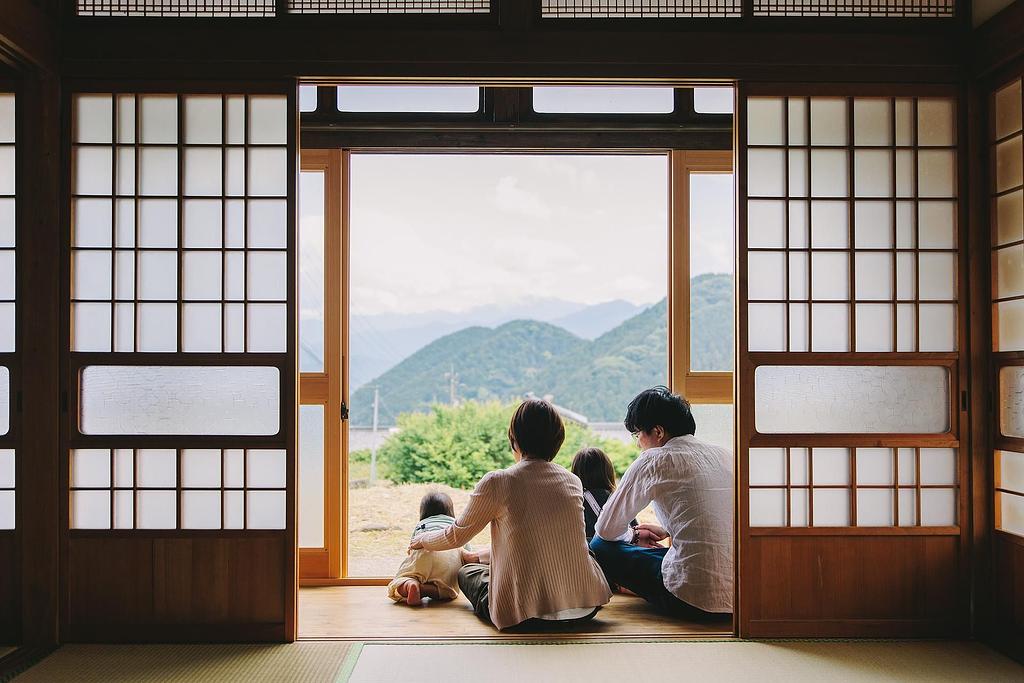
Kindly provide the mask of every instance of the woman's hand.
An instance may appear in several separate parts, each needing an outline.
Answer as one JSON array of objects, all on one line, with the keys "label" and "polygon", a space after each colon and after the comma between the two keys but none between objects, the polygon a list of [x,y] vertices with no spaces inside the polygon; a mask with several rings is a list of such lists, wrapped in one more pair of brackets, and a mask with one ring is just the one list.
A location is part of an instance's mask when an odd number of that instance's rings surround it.
[{"label": "woman's hand", "polygon": [[638,534],[637,545],[645,547],[659,547],[659,541],[666,539],[669,535],[665,529],[655,524],[640,524],[636,527]]}]

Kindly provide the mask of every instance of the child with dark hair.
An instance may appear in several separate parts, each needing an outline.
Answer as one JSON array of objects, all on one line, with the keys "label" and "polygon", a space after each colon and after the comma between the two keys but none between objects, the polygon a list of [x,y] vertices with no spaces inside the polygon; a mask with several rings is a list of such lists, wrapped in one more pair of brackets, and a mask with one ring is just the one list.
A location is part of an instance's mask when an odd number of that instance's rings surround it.
[{"label": "child with dark hair", "polygon": [[[615,471],[611,460],[603,450],[595,447],[584,447],[576,453],[571,463],[570,471],[580,479],[583,487],[584,509],[585,530],[588,544],[595,534],[595,525],[603,507],[614,490],[616,483]],[[635,527],[638,522],[634,519],[630,524]]]},{"label": "child with dark hair", "polygon": [[[395,577],[388,587],[388,597],[397,602],[405,602],[409,605],[420,605],[425,597],[434,600],[452,600],[458,595],[458,572],[463,564],[463,550],[457,548],[443,551],[411,550],[400,566]],[[419,521],[411,534],[413,538],[423,533],[446,528],[455,522],[453,502],[447,493],[432,491],[424,495],[420,502]]]}]

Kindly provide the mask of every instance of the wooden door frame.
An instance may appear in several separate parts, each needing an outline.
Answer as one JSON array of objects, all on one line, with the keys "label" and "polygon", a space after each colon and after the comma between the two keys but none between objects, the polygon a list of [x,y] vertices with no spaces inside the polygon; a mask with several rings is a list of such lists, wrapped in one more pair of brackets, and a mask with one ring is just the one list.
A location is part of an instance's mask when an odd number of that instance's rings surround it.
[{"label": "wooden door frame", "polygon": [[347,216],[348,196],[348,154],[336,149],[301,150],[300,157],[301,172],[314,171],[324,173],[324,368],[323,372],[299,372],[299,405],[324,405],[324,548],[299,548],[299,577],[302,585],[315,585],[322,580],[340,579],[347,573],[347,497],[341,494],[342,486],[348,479],[347,445],[348,433],[342,426],[342,402],[348,391],[348,341],[346,331],[348,312],[348,289],[343,278],[347,272],[348,244]]}]

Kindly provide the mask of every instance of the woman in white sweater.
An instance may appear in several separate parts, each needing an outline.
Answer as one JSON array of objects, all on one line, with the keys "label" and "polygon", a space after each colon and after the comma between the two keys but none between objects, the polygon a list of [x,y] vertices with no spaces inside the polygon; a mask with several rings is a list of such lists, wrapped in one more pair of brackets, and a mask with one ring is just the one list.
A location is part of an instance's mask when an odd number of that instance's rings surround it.
[{"label": "woman in white sweater", "polygon": [[511,421],[508,437],[517,463],[505,469],[489,473],[478,482],[462,515],[450,527],[418,536],[409,547],[413,549],[443,550],[462,547],[490,523],[492,543],[490,565],[473,563],[463,566],[458,575],[460,589],[472,603],[475,613],[501,630],[529,622],[569,622],[590,619],[612,596],[602,570],[589,552],[585,536],[582,490],[579,479],[562,467],[551,462],[564,440],[564,427],[558,413],[545,401],[532,399],[522,402]]}]

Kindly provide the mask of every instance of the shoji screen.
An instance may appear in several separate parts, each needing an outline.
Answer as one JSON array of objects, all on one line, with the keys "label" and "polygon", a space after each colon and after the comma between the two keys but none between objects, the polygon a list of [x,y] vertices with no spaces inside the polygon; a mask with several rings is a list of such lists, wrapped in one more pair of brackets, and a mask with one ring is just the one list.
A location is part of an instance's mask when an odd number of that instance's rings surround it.
[{"label": "shoji screen", "polygon": [[20,373],[17,338],[16,306],[17,282],[16,253],[16,154],[15,97],[13,93],[0,91],[0,643],[18,643],[20,618],[19,598],[20,553],[18,547],[16,505],[16,456],[19,432],[18,382]]},{"label": "shoji screen", "polygon": [[961,289],[957,101],[953,92],[835,87],[830,91],[781,86],[746,88],[739,117],[740,261],[739,365],[741,634],[752,636],[905,636],[950,633],[961,623],[962,539],[964,456],[961,452]]},{"label": "shoji screen", "polygon": [[992,245],[993,347],[993,389],[995,398],[994,451],[994,558],[996,627],[993,636],[1011,651],[1020,652],[1024,645],[1024,131],[1021,124],[1024,99],[1023,79],[1019,76],[996,90],[990,104],[992,114],[990,129]]},{"label": "shoji screen", "polygon": [[63,626],[68,640],[113,639],[289,639],[294,635],[295,538],[295,237],[296,154],[294,86],[276,91],[80,92],[71,96],[69,283],[66,425],[67,534],[63,556]]}]

